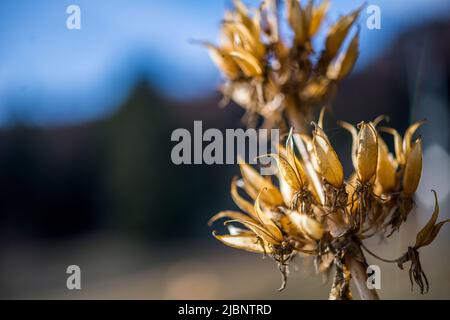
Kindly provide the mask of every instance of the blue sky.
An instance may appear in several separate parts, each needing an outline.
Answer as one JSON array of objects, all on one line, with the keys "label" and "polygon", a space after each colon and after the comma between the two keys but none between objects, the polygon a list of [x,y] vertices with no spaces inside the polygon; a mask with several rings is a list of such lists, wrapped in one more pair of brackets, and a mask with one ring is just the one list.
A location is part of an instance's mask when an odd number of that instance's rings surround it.
[{"label": "blue sky", "polygon": [[[77,1],[53,0],[13,0],[0,2],[0,125],[5,125],[16,119],[38,125],[57,124],[95,119],[113,111],[125,99],[138,75],[145,75],[163,93],[175,99],[186,99],[211,93],[220,81],[219,74],[211,63],[205,50],[189,43],[189,39],[201,39],[216,40],[218,27],[225,7],[230,5],[230,1],[220,0],[121,0],[81,0]],[[412,25],[420,24],[437,17],[450,17],[450,0],[379,0],[366,3],[380,5],[382,17],[382,30],[368,30],[365,26],[366,13],[361,16],[361,55],[358,65],[359,69],[384,50],[397,34]],[[67,8],[71,3],[81,7],[81,30],[70,30],[66,28]],[[332,1],[331,19],[360,5],[364,1]],[[259,3],[244,0],[245,3]]]}]

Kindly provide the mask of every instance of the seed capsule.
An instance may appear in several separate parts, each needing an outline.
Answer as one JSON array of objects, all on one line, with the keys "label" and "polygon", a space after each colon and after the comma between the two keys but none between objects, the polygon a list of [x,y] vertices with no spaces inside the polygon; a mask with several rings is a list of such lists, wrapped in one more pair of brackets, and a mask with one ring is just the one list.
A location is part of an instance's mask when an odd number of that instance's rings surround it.
[{"label": "seed capsule", "polygon": [[317,127],[314,134],[313,139],[313,149],[318,172],[328,183],[337,188],[338,188],[342,185],[344,177],[343,168],[335,151],[329,142],[328,139],[322,130]]},{"label": "seed capsule", "polygon": [[235,79],[239,76],[240,72],[239,66],[237,64],[229,54],[224,50],[207,43],[204,44],[207,48],[210,56],[212,60],[217,66],[227,77],[231,79]]},{"label": "seed capsule", "polygon": [[422,146],[421,139],[420,136],[412,147],[410,152],[407,158],[406,164],[403,181],[403,191],[405,195],[412,195],[416,190],[418,186],[420,180],[422,168]]},{"label": "seed capsule", "polygon": [[295,36],[295,44],[304,44],[306,41],[308,33],[306,21],[305,14],[301,8],[300,3],[296,0],[288,0],[286,4],[287,16],[289,24],[294,32]]},{"label": "seed capsule", "polygon": [[314,36],[319,29],[325,16],[330,4],[328,0],[326,0],[321,3],[319,7],[315,8],[313,11],[311,20],[309,26],[309,35],[310,37]]},{"label": "seed capsule", "polygon": [[271,253],[272,249],[265,242],[261,242],[257,236],[252,234],[250,235],[246,234],[238,235],[219,235],[213,230],[213,236],[220,241],[226,245],[235,248],[243,250],[250,252],[262,254],[267,253]]},{"label": "seed capsule", "polygon": [[356,154],[356,159],[357,165],[356,169],[358,177],[360,182],[366,182],[370,180],[374,175],[376,171],[377,166],[378,154],[378,148],[377,133],[375,129],[371,123],[365,123],[363,122],[359,124],[360,130],[358,134],[358,146]]},{"label": "seed capsule", "polygon": [[292,211],[288,214],[290,219],[297,229],[302,233],[311,238],[315,240],[320,240],[323,236],[324,231],[322,225],[318,222],[312,218],[304,214],[299,213],[294,211]]},{"label": "seed capsule", "polygon": [[359,33],[357,33],[353,38],[350,43],[348,48],[345,54],[344,54],[340,64],[338,78],[340,80],[347,76],[353,68],[359,55]]},{"label": "seed capsule", "polygon": [[280,242],[283,240],[283,236],[280,230],[279,229],[269,216],[266,211],[263,210],[260,205],[260,195],[267,191],[266,189],[263,189],[259,194],[256,200],[255,201],[254,208],[259,221],[264,228],[265,229],[273,236],[273,238]]},{"label": "seed capsule", "polygon": [[283,198],[281,194],[277,188],[267,179],[262,176],[253,168],[249,165],[244,163],[240,163],[241,174],[244,181],[244,188],[249,195],[250,195],[254,200],[262,189],[267,188],[267,191],[262,194],[261,197],[262,202],[270,206],[275,206],[284,204]]},{"label": "seed capsule", "polygon": [[244,74],[248,77],[261,76],[263,72],[262,67],[257,59],[250,53],[246,51],[240,49],[229,52],[229,54],[234,60],[240,68]]},{"label": "seed capsule", "polygon": [[376,182],[375,182],[377,189],[377,194],[379,194],[392,191],[395,188],[397,179],[396,174],[396,165],[394,161],[391,157],[387,146],[381,137],[378,137],[378,158],[376,178]]},{"label": "seed capsule", "polygon": [[348,15],[341,17],[329,30],[326,41],[326,55],[331,59],[335,57],[339,50],[344,40],[347,35],[350,28],[356,20],[358,16],[361,9],[357,9]]}]

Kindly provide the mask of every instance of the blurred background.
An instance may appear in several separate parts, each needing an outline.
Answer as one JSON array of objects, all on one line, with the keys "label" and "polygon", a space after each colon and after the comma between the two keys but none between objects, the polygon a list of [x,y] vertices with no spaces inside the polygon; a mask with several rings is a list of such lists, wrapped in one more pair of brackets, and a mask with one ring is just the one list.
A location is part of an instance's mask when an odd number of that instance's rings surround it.
[{"label": "blurred background", "polygon": [[[281,280],[274,262],[256,255],[231,249],[214,240],[206,223],[209,217],[220,210],[235,208],[228,193],[231,178],[238,173],[238,167],[229,165],[173,165],[170,160],[171,132],[178,127],[193,130],[193,120],[203,120],[203,128],[241,128],[242,110],[236,106],[218,108],[220,76],[204,48],[192,44],[193,38],[215,41],[224,9],[231,6],[230,0],[156,0],[152,1],[86,0],[1,1],[0,8],[0,299],[80,298],[131,299],[246,299],[327,299],[330,283],[314,275],[311,261],[297,260],[292,266],[287,289],[281,293],[276,292]],[[419,131],[424,139],[424,165],[421,183],[415,199],[417,206],[400,232],[390,239],[389,245],[372,239],[367,245],[385,258],[397,257],[414,242],[416,232],[426,222],[433,210],[432,188],[438,191],[442,218],[450,218],[450,146],[449,141],[450,101],[450,2],[446,0],[379,0],[366,2],[381,7],[381,30],[368,30],[365,24],[368,15],[363,11],[360,18],[361,54],[355,70],[342,84],[325,126],[349,174],[351,169],[349,134],[336,126],[336,118],[355,123],[383,114],[390,115],[390,125],[403,132],[411,121],[427,118],[427,124]],[[431,285],[430,293],[424,296],[411,291],[407,271],[370,259],[382,268],[381,297],[389,299],[450,299],[450,227],[444,226],[437,240],[421,251],[422,264]],[[82,290],[69,291],[66,287],[66,267],[73,264],[79,265],[82,272]],[[66,29],[67,8],[71,3],[81,7],[81,30]],[[360,5],[363,1],[332,1],[330,23],[338,16]],[[259,1],[243,1],[256,6]]]}]

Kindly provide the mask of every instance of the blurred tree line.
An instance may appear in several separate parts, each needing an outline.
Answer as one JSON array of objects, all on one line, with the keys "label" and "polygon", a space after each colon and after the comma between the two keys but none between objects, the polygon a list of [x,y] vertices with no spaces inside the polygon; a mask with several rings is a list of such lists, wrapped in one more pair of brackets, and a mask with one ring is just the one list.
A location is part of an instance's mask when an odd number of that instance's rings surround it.
[{"label": "blurred tree line", "polygon": [[[220,129],[241,127],[242,110],[233,106],[221,109],[217,105],[220,98],[217,93],[194,101],[176,102],[163,97],[144,80],[138,82],[128,98],[114,115],[97,121],[83,124],[49,128],[28,127],[18,124],[11,128],[0,129],[0,234],[38,237],[43,239],[64,237],[102,230],[110,230],[149,240],[172,240],[184,237],[202,237],[210,232],[206,225],[207,218],[220,209],[233,207],[228,195],[231,178],[239,172],[237,166],[228,165],[175,165],[171,163],[170,152],[175,142],[170,141],[171,132],[177,128],[186,128],[192,132],[194,120],[203,120],[203,130],[210,128]],[[426,61],[440,61],[447,81],[443,91],[450,102],[450,41],[441,41],[450,38],[450,22],[437,22],[405,33],[386,53],[342,84],[326,124],[331,136],[341,148],[350,149],[350,136],[336,127],[334,120],[341,119],[354,123],[386,113],[390,116],[392,126],[405,130],[410,120],[410,108],[413,103],[410,91],[410,68],[419,64],[413,53],[420,51],[426,38],[429,54]],[[349,174],[351,166],[350,158],[342,158]]]}]

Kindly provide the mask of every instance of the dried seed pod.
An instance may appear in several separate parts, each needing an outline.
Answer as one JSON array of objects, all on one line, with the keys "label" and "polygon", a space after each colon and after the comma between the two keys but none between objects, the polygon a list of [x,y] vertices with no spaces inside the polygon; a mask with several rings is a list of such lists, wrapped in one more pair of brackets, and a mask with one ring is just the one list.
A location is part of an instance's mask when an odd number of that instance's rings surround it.
[{"label": "dried seed pod", "polygon": [[304,214],[294,211],[289,211],[288,215],[290,219],[297,229],[302,233],[306,235],[306,236],[315,240],[319,240],[323,237],[324,231],[322,225],[314,219]]},{"label": "dried seed pod", "polygon": [[341,163],[335,151],[329,142],[328,138],[320,130],[316,129],[320,127],[316,127],[314,134],[312,143],[313,147],[314,155],[317,162],[317,168],[320,175],[330,184],[336,188],[340,188],[342,186],[344,177],[343,168]]},{"label": "dried seed pod", "polygon": [[396,159],[399,165],[404,165],[406,162],[405,156],[403,150],[403,141],[401,136],[395,129],[386,127],[381,127],[380,130],[386,132],[390,134],[394,137],[394,143]]},{"label": "dried seed pod", "polygon": [[289,186],[289,187],[295,191],[300,191],[303,186],[301,182],[296,173],[296,171],[284,157],[278,154],[269,154],[268,156],[272,157],[276,160],[278,167],[279,172],[281,176]]},{"label": "dried seed pod", "polygon": [[405,155],[405,158],[407,158],[411,149],[411,141],[412,137],[417,130],[418,129],[425,123],[425,119],[421,121],[415,122],[415,123],[410,126],[409,126],[404,135],[403,144],[403,151]]},{"label": "dried seed pod", "polygon": [[245,76],[250,77],[258,77],[262,75],[263,71],[262,67],[259,62],[257,58],[256,58],[250,53],[246,51],[238,49],[240,50],[234,50],[229,52],[229,54],[234,60],[239,67],[241,69]]},{"label": "dried seed pod", "polygon": [[240,48],[250,53],[259,60],[263,58],[265,54],[265,48],[259,38],[259,35],[257,36],[243,24],[238,22],[229,23],[225,21],[224,26],[224,31],[231,35],[232,35],[233,39],[239,39],[238,44],[234,40],[233,45],[234,49],[238,49]]},{"label": "dried seed pod", "polygon": [[317,8],[314,8],[309,26],[309,37],[312,37],[317,33],[328,10],[330,3],[328,0],[324,0]]},{"label": "dried seed pod", "polygon": [[270,246],[263,242],[259,240],[259,239],[255,234],[249,235],[219,235],[213,230],[213,236],[224,244],[229,246],[235,248],[243,250],[250,252],[262,254],[271,254],[272,250]]},{"label": "dried seed pod", "polygon": [[261,209],[260,202],[260,197],[262,193],[267,192],[267,190],[263,189],[260,193],[255,201],[254,208],[259,221],[264,228],[265,229],[272,235],[274,239],[278,240],[280,243],[283,239],[283,236],[280,230],[264,210]]},{"label": "dried seed pod", "polygon": [[250,30],[254,31],[254,24],[248,13],[248,9],[244,3],[240,0],[233,0],[233,4],[236,10],[237,21],[242,23],[247,28]]},{"label": "dried seed pod", "polygon": [[296,192],[287,184],[286,180],[280,177],[278,178],[279,182],[279,188],[284,200],[284,204],[288,207],[291,206],[292,200]]},{"label": "dried seed pod", "polygon": [[243,211],[247,213],[248,213],[255,218],[257,218],[255,210],[254,212],[254,207],[251,203],[240,196],[238,192],[237,185],[237,177],[234,177],[231,184],[231,191],[230,189],[231,196],[236,205]]},{"label": "dried seed pod", "polygon": [[353,68],[359,55],[359,31],[352,39],[348,47],[346,52],[341,54],[334,64],[330,64],[327,71],[327,77],[331,79],[341,80],[349,74]]},{"label": "dried seed pod", "polygon": [[224,223],[227,224],[235,222],[238,222],[242,224],[248,228],[252,231],[260,238],[272,245],[280,245],[283,240],[283,238],[279,238],[278,236],[273,234],[262,226],[254,222],[249,221],[237,220],[229,220]]},{"label": "dried seed pod", "polygon": [[351,13],[342,17],[329,29],[325,45],[326,49],[326,53],[325,53],[329,60],[333,59],[336,55],[341,47],[341,46],[345,39],[351,27],[356,20],[361,10],[361,7]]},{"label": "dried seed pod", "polygon": [[223,73],[229,78],[233,80],[239,77],[240,73],[239,67],[232,57],[224,50],[207,43],[204,43],[208,50],[210,56],[212,60]]},{"label": "dried seed pod", "polygon": [[302,186],[306,185],[308,180],[307,175],[304,168],[302,163],[301,162],[296,156],[294,150],[292,128],[286,141],[286,149],[285,151],[287,159],[296,172],[298,178]]},{"label": "dried seed pod", "polygon": [[420,180],[422,168],[422,146],[421,139],[420,136],[412,147],[407,159],[406,164],[403,180],[403,193],[408,196],[412,195],[416,190],[418,186]]},{"label": "dried seed pod", "polygon": [[358,177],[359,181],[363,183],[368,182],[374,175],[376,171],[377,166],[378,154],[378,148],[377,133],[375,129],[371,123],[367,123],[361,122],[359,125],[360,129],[358,135],[358,147],[356,153],[356,159],[357,165],[356,170]]},{"label": "dried seed pod", "polygon": [[249,165],[244,163],[240,163],[240,168],[242,177],[244,181],[244,185],[245,189],[250,196],[255,199],[260,191],[265,188],[268,190],[261,196],[261,200],[268,205],[273,206],[281,205],[284,203],[283,198],[281,194],[277,188],[270,182],[270,180],[263,177],[253,168]]},{"label": "dried seed pod", "polygon": [[287,12],[286,13],[289,24],[294,32],[295,36],[295,40],[294,40],[297,45],[302,45],[306,42],[308,34],[307,23],[306,24],[305,14],[300,5],[299,1],[295,0],[287,0],[286,4],[286,8]]},{"label": "dried seed pod", "polygon": [[396,165],[390,154],[387,146],[383,139],[378,135],[378,157],[376,179],[375,184],[379,190],[378,194],[389,192],[393,191],[397,184]]},{"label": "dried seed pod", "polygon": [[357,166],[357,156],[356,158],[358,147],[358,132],[356,128],[356,127],[349,123],[344,121],[338,121],[338,124],[342,127],[348,131],[349,131],[352,136],[352,144],[351,157],[353,166],[356,170]]}]

